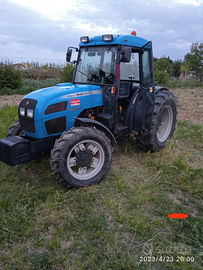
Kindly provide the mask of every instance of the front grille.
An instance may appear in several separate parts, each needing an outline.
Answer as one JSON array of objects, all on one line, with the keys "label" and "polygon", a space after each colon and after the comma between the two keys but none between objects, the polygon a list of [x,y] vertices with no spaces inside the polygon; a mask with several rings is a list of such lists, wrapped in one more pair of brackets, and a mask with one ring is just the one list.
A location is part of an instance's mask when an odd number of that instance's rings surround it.
[{"label": "front grille", "polygon": [[20,106],[19,107],[25,108],[32,109],[34,110],[38,102],[37,100],[33,99],[24,98],[20,103]]},{"label": "front grille", "polygon": [[48,134],[55,134],[64,132],[66,129],[66,117],[64,116],[65,117],[56,118],[45,122],[46,129]]},{"label": "front grille", "polygon": [[22,118],[23,117],[19,117],[19,120],[21,128],[26,131],[31,133],[35,133],[35,126],[34,121],[27,120]]}]

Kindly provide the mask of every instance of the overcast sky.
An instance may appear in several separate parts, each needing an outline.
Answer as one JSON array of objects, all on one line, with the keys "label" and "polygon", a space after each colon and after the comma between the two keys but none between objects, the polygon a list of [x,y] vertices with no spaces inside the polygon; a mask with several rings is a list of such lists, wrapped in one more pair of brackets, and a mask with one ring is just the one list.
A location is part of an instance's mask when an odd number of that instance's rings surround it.
[{"label": "overcast sky", "polygon": [[31,61],[64,63],[66,51],[68,46],[78,46],[79,40],[81,36],[87,35],[91,37],[104,34],[130,34],[132,29],[137,32],[137,36],[142,37],[153,42],[154,56],[158,58],[163,56],[170,57],[173,61],[179,59],[183,59],[185,54],[190,51],[190,47],[193,42],[203,42],[203,0],[95,0],[0,0],[0,59],[13,61],[14,63]]}]

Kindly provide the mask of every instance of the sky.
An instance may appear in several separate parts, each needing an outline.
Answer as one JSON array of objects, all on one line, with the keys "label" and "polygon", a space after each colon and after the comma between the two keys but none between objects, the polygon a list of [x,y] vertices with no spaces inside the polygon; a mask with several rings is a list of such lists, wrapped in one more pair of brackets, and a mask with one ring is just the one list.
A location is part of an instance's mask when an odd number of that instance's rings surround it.
[{"label": "sky", "polygon": [[106,34],[113,34],[117,35],[130,34],[132,30],[136,31],[138,36],[152,41],[154,54],[154,57],[169,57],[174,61],[178,59],[184,59],[184,55],[189,52],[192,43],[196,42],[203,43],[203,0],[94,0],[0,0],[0,60],[8,60],[14,63],[37,61],[41,63],[65,63],[65,57],[68,46],[73,46],[78,47],[81,36],[94,36]]}]

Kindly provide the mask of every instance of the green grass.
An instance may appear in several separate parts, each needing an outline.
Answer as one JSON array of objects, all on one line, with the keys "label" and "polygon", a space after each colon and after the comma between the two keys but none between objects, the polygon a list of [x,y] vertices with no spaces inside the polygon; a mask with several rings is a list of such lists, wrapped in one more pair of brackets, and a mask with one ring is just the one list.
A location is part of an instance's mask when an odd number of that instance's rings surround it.
[{"label": "green grass", "polygon": [[[202,165],[203,155],[203,127],[184,121],[179,121],[177,131],[164,150],[151,154],[141,152],[135,144],[135,140],[132,136],[129,143],[121,147],[119,152],[115,153],[111,171],[101,183],[87,188],[69,190],[56,181],[51,171],[48,157],[11,168],[0,161],[0,269],[10,270],[25,269],[35,270],[84,269],[99,269],[103,270],[117,269],[121,270],[126,269],[186,269],[203,269],[203,191],[202,187],[203,171]],[[0,138],[4,138],[10,126],[17,118],[17,106],[5,106],[0,111]],[[152,256],[159,257],[173,256],[174,260],[178,260],[178,256],[194,257],[194,262],[145,262],[139,261],[148,243],[153,247]],[[177,212],[187,213],[189,217],[183,220],[169,219],[168,214]],[[189,247],[189,254],[181,254],[181,245]]]},{"label": "green grass", "polygon": [[159,86],[164,86],[170,88],[170,89],[173,88],[183,88],[198,87],[202,87],[202,83],[200,83],[200,79],[198,78],[194,78],[196,79],[190,79],[183,81],[179,79],[171,79],[165,84]]}]

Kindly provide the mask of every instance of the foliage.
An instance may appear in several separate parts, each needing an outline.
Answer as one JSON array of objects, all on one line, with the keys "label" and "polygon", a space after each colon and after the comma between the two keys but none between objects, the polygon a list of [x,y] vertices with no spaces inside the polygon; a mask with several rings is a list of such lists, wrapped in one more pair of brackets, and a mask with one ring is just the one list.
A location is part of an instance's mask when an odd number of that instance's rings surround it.
[{"label": "foliage", "polygon": [[156,62],[154,64],[154,70],[157,71],[162,71],[167,72],[168,75],[171,75],[172,73],[172,60],[171,60],[168,58],[163,57],[161,58],[156,60]]},{"label": "foliage", "polygon": [[24,80],[23,83],[22,87],[18,89],[12,89],[8,87],[3,87],[0,91],[0,95],[12,95],[16,94],[25,95],[31,92],[40,88],[44,88],[53,86],[59,83],[61,81],[58,79],[50,79],[38,81],[34,80],[31,80],[27,79],[29,80]]},{"label": "foliage", "polygon": [[37,82],[37,86],[38,90],[40,87],[40,83],[38,83],[42,80],[54,79],[57,80],[60,78],[60,72],[63,67],[61,66],[63,65],[57,65],[49,63],[49,64],[42,65],[41,66],[39,62],[32,62],[32,64],[33,68],[26,69],[21,71],[24,79],[29,79],[36,80]]},{"label": "foliage", "polygon": [[164,71],[155,71],[155,81],[159,84],[164,85],[162,84],[167,84],[169,80],[168,74]]},{"label": "foliage", "polygon": [[170,79],[168,83],[161,85],[169,88],[185,88],[202,87],[202,85],[199,81],[198,79],[183,80],[179,79]]},{"label": "foliage", "polygon": [[181,72],[181,70],[182,60],[175,60],[177,61],[173,62],[172,67],[172,76],[176,77],[177,78],[180,76]]},{"label": "foliage", "polygon": [[[65,66],[61,72],[60,71],[60,76],[61,82],[72,82],[74,73],[74,71],[73,71],[71,75],[71,72],[71,71],[74,67],[75,69],[75,65],[71,64],[67,64],[66,67]],[[71,77],[70,79],[70,74],[71,76]]]},{"label": "foliage", "polygon": [[14,89],[22,87],[23,81],[22,75],[20,71],[13,68],[11,66],[5,65],[2,62],[0,65],[0,90],[3,88],[7,87],[8,88]]},{"label": "foliage", "polygon": [[192,43],[192,45],[190,49],[190,53],[188,53],[184,56],[184,60],[190,65],[192,71],[196,71],[196,74],[200,74],[203,73],[203,43],[200,43],[200,45],[197,41],[197,43]]},{"label": "foliage", "polygon": [[184,80],[185,79],[187,75],[190,70],[190,68],[189,64],[185,63],[181,66],[181,71],[183,75]]}]

